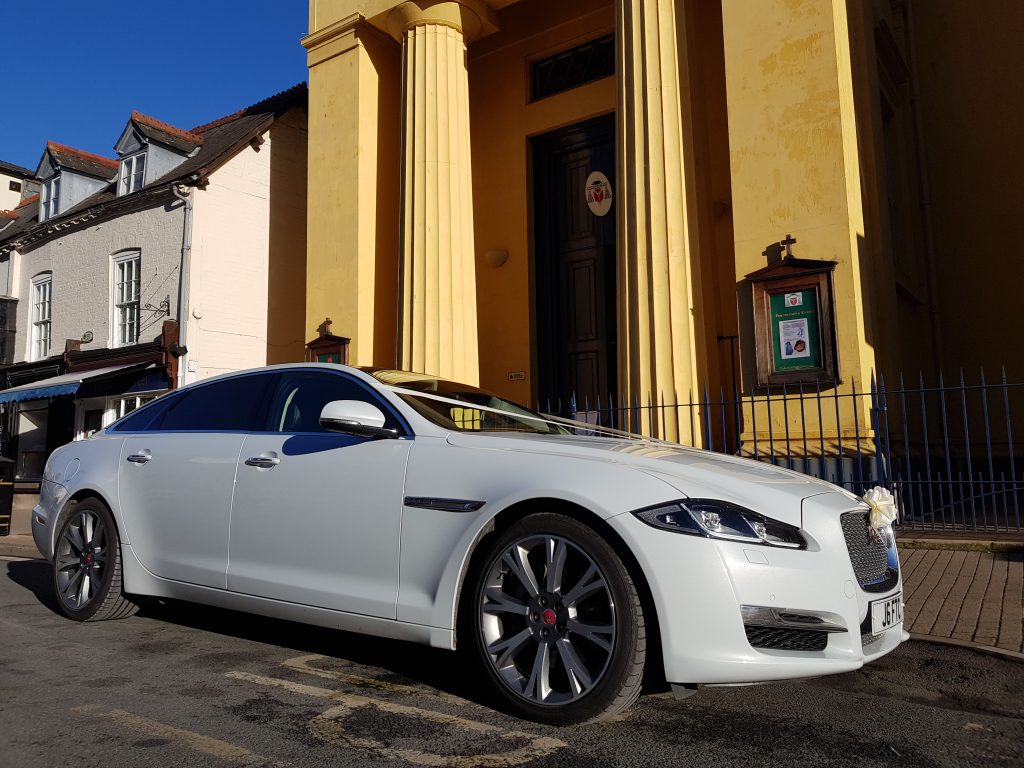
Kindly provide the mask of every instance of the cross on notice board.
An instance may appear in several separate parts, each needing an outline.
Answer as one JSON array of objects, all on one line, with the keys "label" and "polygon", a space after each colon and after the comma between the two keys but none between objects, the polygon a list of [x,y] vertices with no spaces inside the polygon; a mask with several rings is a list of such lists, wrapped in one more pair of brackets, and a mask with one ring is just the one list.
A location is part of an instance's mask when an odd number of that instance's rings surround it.
[{"label": "cross on notice board", "polygon": [[792,245],[797,243],[797,240],[788,232],[785,239],[781,241],[781,245],[785,246],[786,250],[785,258],[792,258],[793,256],[791,249]]}]

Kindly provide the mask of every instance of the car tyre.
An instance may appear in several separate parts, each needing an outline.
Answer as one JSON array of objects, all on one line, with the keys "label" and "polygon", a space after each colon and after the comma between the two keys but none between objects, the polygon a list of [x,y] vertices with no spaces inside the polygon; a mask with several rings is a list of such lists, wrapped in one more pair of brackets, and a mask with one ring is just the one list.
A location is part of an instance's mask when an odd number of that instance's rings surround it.
[{"label": "car tyre", "polygon": [[125,618],[135,613],[138,607],[123,594],[120,542],[115,522],[107,506],[100,499],[90,498],[70,506],[62,514],[58,524],[58,534],[55,542],[53,562],[53,581],[58,605],[65,616],[77,621],[95,621]]},{"label": "car tyre", "polygon": [[474,652],[504,707],[521,717],[552,725],[580,724],[610,717],[632,706],[641,692],[647,644],[643,609],[637,589],[625,565],[608,541],[591,527],[569,516],[542,512],[520,519],[485,545],[473,578],[472,609],[463,614],[464,631],[472,635]]}]

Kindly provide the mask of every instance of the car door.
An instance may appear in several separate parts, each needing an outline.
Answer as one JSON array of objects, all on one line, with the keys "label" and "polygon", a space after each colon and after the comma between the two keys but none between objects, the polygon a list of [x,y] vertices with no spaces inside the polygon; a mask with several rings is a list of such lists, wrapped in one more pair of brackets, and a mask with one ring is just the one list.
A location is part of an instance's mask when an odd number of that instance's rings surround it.
[{"label": "car door", "polygon": [[[396,614],[400,536],[404,475],[412,440],[408,430],[368,386],[343,373],[320,369],[298,369],[280,373],[270,401],[267,431],[246,436],[239,461],[231,519],[228,589],[236,592],[367,615],[394,618]],[[379,439],[328,432],[320,428],[319,417],[324,404],[336,400],[360,400],[372,403],[386,413],[386,427],[400,431],[401,439]]]},{"label": "car door", "polygon": [[151,572],[164,578],[225,589],[231,498],[239,453],[248,430],[262,427],[266,420],[267,394],[273,378],[271,374],[250,374],[200,385],[153,404],[124,422],[126,437],[122,445],[118,474],[119,503],[128,540],[141,563]]}]

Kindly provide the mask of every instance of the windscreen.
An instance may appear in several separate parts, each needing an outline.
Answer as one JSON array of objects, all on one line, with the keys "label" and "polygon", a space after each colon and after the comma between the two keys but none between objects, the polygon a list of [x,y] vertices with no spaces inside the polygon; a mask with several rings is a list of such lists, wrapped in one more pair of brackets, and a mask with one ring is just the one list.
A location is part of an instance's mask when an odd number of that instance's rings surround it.
[{"label": "windscreen", "polygon": [[573,421],[540,414],[479,388],[426,375],[392,370],[367,370],[371,375],[390,387],[401,399],[426,419],[445,429],[464,432],[519,432],[554,435],[585,435],[636,439],[635,435]]}]

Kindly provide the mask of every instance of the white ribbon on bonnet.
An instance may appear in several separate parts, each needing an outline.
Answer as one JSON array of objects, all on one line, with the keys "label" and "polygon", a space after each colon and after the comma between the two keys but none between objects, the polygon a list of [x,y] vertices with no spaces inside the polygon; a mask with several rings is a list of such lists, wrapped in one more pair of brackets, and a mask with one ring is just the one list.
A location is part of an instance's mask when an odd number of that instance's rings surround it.
[{"label": "white ribbon on bonnet", "polygon": [[899,513],[894,495],[887,489],[876,486],[863,495],[862,499],[868,506],[870,510],[869,520],[871,527],[877,530],[881,530],[899,521]]}]

